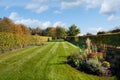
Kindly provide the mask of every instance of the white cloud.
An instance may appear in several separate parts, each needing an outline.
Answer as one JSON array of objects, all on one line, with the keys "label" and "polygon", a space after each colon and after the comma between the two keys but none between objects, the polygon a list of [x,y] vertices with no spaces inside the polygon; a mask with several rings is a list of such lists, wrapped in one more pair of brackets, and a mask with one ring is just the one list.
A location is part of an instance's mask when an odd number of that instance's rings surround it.
[{"label": "white cloud", "polygon": [[86,9],[87,9],[96,8],[94,7],[100,6],[100,5],[102,2],[102,0],[84,0],[86,4]]},{"label": "white cloud", "polygon": [[94,28],[90,28],[89,31],[93,33],[96,33],[103,30],[103,28],[101,27],[92,27]]},{"label": "white cloud", "polygon": [[78,36],[83,36],[85,34],[78,34]]},{"label": "white cloud", "polygon": [[[4,0],[0,0],[0,6],[4,6],[6,10],[7,9],[10,9],[8,8],[15,6],[13,7],[18,6],[25,7],[25,9],[27,9],[37,13],[41,13],[49,9],[50,7],[51,9],[54,5],[54,7],[58,7],[62,9],[69,9],[82,6],[83,7],[85,7],[87,9],[99,7],[100,8],[99,12],[102,14],[108,14],[106,15],[110,14],[109,15],[117,13],[120,9],[120,0],[10,0],[6,1]],[[57,11],[53,12],[56,13],[60,13]]]},{"label": "white cloud", "polygon": [[23,19],[15,21],[15,23],[21,23],[26,25],[30,27],[41,27],[43,29],[50,26],[51,25],[50,21],[41,22],[41,21],[33,19]]},{"label": "white cloud", "polygon": [[45,21],[47,22],[42,23],[42,26],[44,26],[44,28],[49,27],[51,26],[51,22],[49,21]]},{"label": "white cloud", "polygon": [[19,20],[23,17],[20,17],[18,13],[14,12],[12,12],[9,16],[10,19],[15,20]]},{"label": "white cloud", "polygon": [[102,14],[111,15],[117,13],[120,9],[120,0],[63,0],[61,3],[61,9],[69,9],[82,6],[82,7],[86,7],[84,8],[89,9],[99,7],[100,8],[99,12]]},{"label": "white cloud", "polygon": [[[53,5],[47,4],[51,2],[53,3],[60,4],[61,9],[69,9],[78,7],[82,7],[80,6],[87,8],[85,9],[89,9],[99,7],[100,9],[100,11],[98,11],[102,14],[106,14],[109,15],[114,14],[119,11],[120,7],[120,0],[33,0],[26,6],[26,10],[27,9],[31,10],[37,13],[41,13],[49,9],[49,8]],[[61,13],[58,11],[54,11],[54,13]]]},{"label": "white cloud", "polygon": [[42,27],[40,28],[45,29],[47,27],[52,26],[54,27],[59,26],[64,27],[67,25],[61,21],[57,21],[52,25],[50,21],[46,21],[42,22],[42,21],[36,19],[32,19],[28,18],[26,19],[22,17],[16,12],[12,12],[9,16],[9,18],[13,20],[14,22],[18,24],[22,24],[26,25],[30,27]]},{"label": "white cloud", "polygon": [[54,23],[53,26],[53,27],[62,26],[60,27],[65,27],[66,25],[67,24],[60,21],[58,21]]},{"label": "white cloud", "polygon": [[73,0],[71,1],[62,1],[61,4],[61,9],[70,9],[75,7],[79,7],[83,2],[83,0]]},{"label": "white cloud", "polygon": [[113,15],[112,15],[108,17],[108,21],[112,21],[119,20],[120,18],[120,17]]},{"label": "white cloud", "polygon": [[30,3],[26,5],[26,9],[30,10],[37,13],[41,13],[49,9],[49,6],[44,3],[49,2],[49,0],[32,0],[32,2],[30,2]]},{"label": "white cloud", "polygon": [[38,27],[45,28],[51,25],[51,23],[52,22],[48,21],[43,22],[36,19],[29,19],[31,18],[26,19],[22,17],[17,13],[16,12],[12,12],[9,16],[9,18],[13,20],[15,23],[20,24],[24,24],[30,27]]},{"label": "white cloud", "polygon": [[47,10],[48,10],[49,7],[47,5],[35,4],[28,4],[26,7],[26,9],[32,10],[32,11],[37,13],[41,13]]},{"label": "white cloud", "polygon": [[57,14],[61,14],[61,12],[57,10],[56,10],[52,13]]},{"label": "white cloud", "polygon": [[109,15],[114,14],[120,9],[120,0],[104,0],[102,4],[101,5],[100,13]]},{"label": "white cloud", "polygon": [[64,9],[69,9],[77,7],[84,6],[86,7],[86,9],[94,8],[101,4],[102,2],[102,0],[71,0],[67,1],[62,1],[61,4],[61,8]]}]

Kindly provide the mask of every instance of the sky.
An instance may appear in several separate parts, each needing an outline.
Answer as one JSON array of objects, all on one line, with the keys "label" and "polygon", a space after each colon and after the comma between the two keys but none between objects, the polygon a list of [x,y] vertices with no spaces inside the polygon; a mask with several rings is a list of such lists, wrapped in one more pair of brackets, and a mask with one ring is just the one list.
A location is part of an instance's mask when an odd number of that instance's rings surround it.
[{"label": "sky", "polygon": [[120,0],[0,0],[0,18],[7,17],[13,20],[13,22],[17,23],[17,24],[21,23],[33,28],[35,27],[39,27],[43,29],[47,28],[45,27],[54,26],[52,27],[60,26],[65,27],[67,30],[72,24],[76,24],[80,29],[81,33],[81,35],[85,34],[89,32],[90,33],[95,34],[100,31],[108,31],[115,28],[116,26],[120,26]]}]

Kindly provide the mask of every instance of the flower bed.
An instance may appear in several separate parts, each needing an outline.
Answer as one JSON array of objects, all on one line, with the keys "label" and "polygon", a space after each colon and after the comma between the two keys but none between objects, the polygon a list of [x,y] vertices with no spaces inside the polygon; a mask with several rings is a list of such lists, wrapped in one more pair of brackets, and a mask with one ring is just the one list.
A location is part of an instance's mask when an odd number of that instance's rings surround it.
[{"label": "flower bed", "polygon": [[88,41],[86,41],[87,47],[87,49],[84,49],[77,53],[72,53],[72,55],[68,56],[67,61],[67,63],[71,65],[73,67],[81,71],[83,71],[89,74],[92,74],[100,76],[112,76],[111,69],[111,65],[108,61],[104,61],[107,60],[104,58],[106,58],[105,54],[106,56],[105,50],[99,50],[99,52],[96,46],[91,44],[90,40],[88,38]]}]

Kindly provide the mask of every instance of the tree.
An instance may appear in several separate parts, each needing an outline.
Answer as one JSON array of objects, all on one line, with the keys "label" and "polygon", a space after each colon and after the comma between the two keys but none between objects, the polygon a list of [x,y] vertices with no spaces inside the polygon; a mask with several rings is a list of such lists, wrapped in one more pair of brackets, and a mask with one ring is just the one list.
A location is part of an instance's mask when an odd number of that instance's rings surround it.
[{"label": "tree", "polygon": [[66,35],[66,31],[65,28],[60,27],[56,27],[56,37],[57,39],[61,39],[65,38],[67,34]]},{"label": "tree", "polygon": [[31,33],[31,35],[36,35],[34,34],[41,35],[42,35],[42,29],[38,27],[36,28],[29,28]]},{"label": "tree", "polygon": [[68,36],[76,36],[80,33],[80,29],[78,28],[77,27],[74,23],[71,27],[69,27],[68,33],[67,31]]},{"label": "tree", "polygon": [[22,24],[18,24],[21,26],[22,31],[24,35],[30,35],[30,31],[28,27]]},{"label": "tree", "polygon": [[88,33],[85,35],[94,35],[92,33]]},{"label": "tree", "polygon": [[105,34],[107,32],[101,31],[97,33],[97,35],[101,34]]},{"label": "tree", "polygon": [[45,36],[51,36],[54,40],[56,37],[56,28],[54,27],[47,27],[46,29],[42,31],[42,35]]},{"label": "tree", "polygon": [[13,20],[8,19],[10,18],[5,17],[2,19],[0,19],[0,32],[13,32],[13,28],[14,24],[12,21]]},{"label": "tree", "polygon": [[53,27],[48,27],[43,31],[43,35],[46,36],[52,36],[53,35],[52,32]]},{"label": "tree", "polygon": [[114,29],[108,32],[109,33],[116,33],[120,32],[120,26],[118,27],[117,27]]}]

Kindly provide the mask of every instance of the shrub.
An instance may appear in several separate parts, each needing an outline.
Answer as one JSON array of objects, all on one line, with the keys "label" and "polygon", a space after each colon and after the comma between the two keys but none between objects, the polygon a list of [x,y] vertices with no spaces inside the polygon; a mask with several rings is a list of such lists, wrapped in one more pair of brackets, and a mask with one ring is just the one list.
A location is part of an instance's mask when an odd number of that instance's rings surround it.
[{"label": "shrub", "polygon": [[99,75],[101,67],[101,63],[93,59],[91,59],[84,61],[81,65],[82,70],[83,70],[88,73],[95,74]]},{"label": "shrub", "polygon": [[102,64],[104,67],[109,68],[110,67],[110,63],[106,61],[105,60]]},{"label": "shrub", "polygon": [[103,62],[105,59],[105,55],[104,57],[105,53],[99,52],[98,51],[98,56],[97,56],[99,61]]},{"label": "shrub", "polygon": [[[89,37],[91,39],[92,43],[99,44],[103,44],[115,46],[120,46],[120,33],[116,33],[112,34],[107,34],[99,35],[95,35],[81,36],[77,37],[79,38],[79,42],[84,43],[85,43],[86,39]],[[65,37],[67,38],[65,39],[70,41],[72,38],[72,41],[76,41],[74,39],[74,37]]]},{"label": "shrub", "polygon": [[[102,56],[101,58],[101,53],[88,54],[88,55],[86,58],[84,54],[86,53],[82,53],[80,52],[78,53],[74,53],[70,56],[67,58],[67,62],[72,66],[78,69],[87,73],[96,75],[105,76],[110,76],[111,74],[110,75],[111,72],[108,68],[110,67],[110,63],[106,61],[102,62],[104,63],[99,62],[103,60]],[[96,55],[100,54],[99,55],[99,56]]]},{"label": "shrub", "polygon": [[98,57],[97,56],[93,56],[93,59],[97,61],[98,61]]},{"label": "shrub", "polygon": [[83,55],[82,55],[78,53],[73,53],[71,56],[71,58],[75,66],[79,67],[81,62],[81,60],[85,59],[84,58]]},{"label": "shrub", "polygon": [[51,37],[41,36],[36,35],[34,36],[26,35],[14,34],[16,33],[12,34],[14,33],[0,32],[0,53],[2,53],[6,51],[21,47],[21,48],[29,45],[41,45],[45,42],[46,42],[48,38],[51,39]]}]

